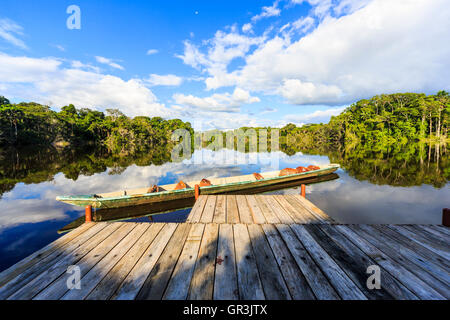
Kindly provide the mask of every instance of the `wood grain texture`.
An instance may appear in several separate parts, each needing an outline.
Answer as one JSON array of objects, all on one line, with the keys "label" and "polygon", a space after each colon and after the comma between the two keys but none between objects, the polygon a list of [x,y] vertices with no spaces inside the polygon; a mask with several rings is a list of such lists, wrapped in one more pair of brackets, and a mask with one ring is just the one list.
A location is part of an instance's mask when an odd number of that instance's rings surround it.
[{"label": "wood grain texture", "polygon": [[214,277],[216,260],[218,239],[219,227],[216,223],[212,224],[207,224],[205,227],[204,233],[200,247],[197,260],[195,266],[195,270],[191,282],[189,295],[188,299],[193,300],[210,300],[213,298],[214,286]]},{"label": "wood grain texture", "polygon": [[233,229],[232,225],[228,224],[221,224],[219,228],[219,232],[218,245],[215,270],[214,289],[214,295],[213,293],[214,300],[237,300],[239,297],[237,285],[236,260]]}]

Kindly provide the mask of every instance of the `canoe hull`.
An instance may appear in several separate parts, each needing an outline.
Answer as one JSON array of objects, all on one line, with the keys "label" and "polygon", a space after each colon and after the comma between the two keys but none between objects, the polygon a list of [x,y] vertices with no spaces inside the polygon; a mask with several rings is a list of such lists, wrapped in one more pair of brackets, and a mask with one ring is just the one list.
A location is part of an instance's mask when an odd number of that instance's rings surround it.
[{"label": "canoe hull", "polygon": [[[106,209],[135,206],[185,199],[194,198],[195,194],[194,188],[186,188],[188,189],[166,191],[155,193],[144,194],[105,198],[79,197],[57,197],[57,200],[69,204],[79,206],[85,206],[89,205],[99,209]],[[330,174],[337,170],[340,166],[331,166],[326,168],[308,172],[285,176],[254,181],[247,181],[237,182],[219,185],[214,185],[200,188],[200,193],[206,195],[223,194],[242,191],[295,181],[299,181]]]}]

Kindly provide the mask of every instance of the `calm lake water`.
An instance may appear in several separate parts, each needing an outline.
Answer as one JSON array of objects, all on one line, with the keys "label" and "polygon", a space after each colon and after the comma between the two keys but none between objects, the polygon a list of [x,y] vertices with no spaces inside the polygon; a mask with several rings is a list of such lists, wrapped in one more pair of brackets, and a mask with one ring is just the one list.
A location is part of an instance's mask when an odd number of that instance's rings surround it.
[{"label": "calm lake water", "polygon": [[[449,161],[445,150],[429,149],[410,151],[410,156],[379,152],[370,155],[358,153],[342,156],[331,153],[327,155],[312,155],[300,152],[290,155],[280,152],[273,153],[243,154],[233,150],[196,150],[191,159],[179,163],[133,160],[131,164],[118,161],[98,161],[96,156],[88,155],[81,157],[66,153],[55,156],[51,151],[31,152],[24,155],[8,151],[1,153],[1,160],[0,239],[0,271],[6,268],[58,238],[57,230],[83,215],[82,209],[55,201],[55,196],[98,193],[163,184],[200,179],[207,177],[221,177],[271,171],[287,167],[340,163],[343,168],[338,170],[339,179],[307,186],[307,198],[340,223],[397,224],[441,224],[442,208],[450,206]],[[154,216],[154,221],[184,221],[190,209]],[[300,193],[298,187],[270,192],[280,194]],[[149,221],[146,217],[139,221]]]}]

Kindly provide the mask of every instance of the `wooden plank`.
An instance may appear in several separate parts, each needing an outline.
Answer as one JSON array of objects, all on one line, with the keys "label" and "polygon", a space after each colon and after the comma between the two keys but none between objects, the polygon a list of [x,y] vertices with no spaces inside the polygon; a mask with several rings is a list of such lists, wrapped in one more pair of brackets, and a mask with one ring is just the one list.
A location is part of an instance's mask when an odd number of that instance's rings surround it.
[{"label": "wooden plank", "polygon": [[290,294],[278,265],[274,256],[271,248],[268,243],[264,233],[260,225],[250,224],[247,226],[251,241],[251,245],[253,250],[259,272],[259,276],[261,280],[266,299],[271,300],[291,300]]},{"label": "wooden plank", "polygon": [[322,220],[317,218],[317,217],[310,212],[291,195],[286,195],[284,198],[290,205],[296,209],[298,215],[303,219],[303,223],[306,224],[317,223],[321,223]]},{"label": "wooden plank", "polygon": [[411,240],[410,238],[399,233],[395,230],[385,225],[377,225],[375,226],[370,226],[377,229],[390,238],[395,241],[395,244],[399,245],[404,248],[414,257],[421,262],[421,260],[425,259],[427,263],[423,267],[424,269],[429,268],[428,270],[433,273],[439,269],[445,272],[441,275],[447,278],[440,278],[441,273],[434,275],[444,282],[450,283],[450,274],[447,270],[450,268],[450,264],[448,260],[442,257],[431,250],[430,250],[421,244]]},{"label": "wooden plank", "polygon": [[261,195],[255,195],[255,198],[259,207],[260,207],[261,211],[265,217],[266,221],[269,223],[280,223],[280,221],[276,214],[275,214],[265,200],[265,197]]},{"label": "wooden plank", "polygon": [[262,196],[265,198],[266,202],[278,218],[282,224],[291,224],[295,223],[295,222],[290,215],[286,211],[283,206],[281,206],[279,202],[273,197],[275,196]]},{"label": "wooden plank", "polygon": [[447,228],[447,227],[432,225],[416,225],[416,227],[421,229],[441,239],[446,239],[447,243],[448,242],[448,238],[450,235],[445,232]]},{"label": "wooden plank", "polygon": [[238,295],[237,280],[236,267],[235,250],[233,230],[232,225],[228,224],[221,224],[219,228],[219,233],[216,264],[213,296],[214,300],[237,300],[239,296]]},{"label": "wooden plank", "polygon": [[93,249],[112,234],[121,228],[121,224],[110,224],[99,233],[95,235],[84,244],[65,256],[42,273],[34,277],[32,281],[23,286],[8,298],[14,300],[26,300],[31,299],[55,280],[62,275],[66,273],[68,267],[72,265],[76,265],[79,261]]},{"label": "wooden plank", "polygon": [[450,236],[450,228],[442,225],[429,225],[429,227],[439,231],[447,235],[448,236]]},{"label": "wooden plank", "polygon": [[[438,226],[424,225],[408,225],[407,227],[413,228],[428,238],[433,239],[433,241],[448,243],[450,242],[450,235],[448,235],[439,231],[439,229],[435,230]],[[436,228],[431,228],[431,227],[435,227]],[[446,227],[441,227],[444,228]]]},{"label": "wooden plank", "polygon": [[5,270],[0,273],[0,287],[1,287],[8,282],[32,266],[41,261],[46,257],[58,250],[95,225],[95,223],[84,223],[84,224],[72,231],[59,238],[51,243],[22,260]]},{"label": "wooden plank", "polygon": [[324,212],[314,204],[300,195],[294,195],[292,196],[302,203],[308,210],[309,208],[310,212],[322,219],[322,220],[327,222],[330,223],[334,222],[333,219]]},{"label": "wooden plank", "polygon": [[234,224],[233,229],[235,244],[236,264],[238,284],[240,300],[263,300],[265,298],[258,271],[254,253],[253,252],[247,228],[245,224]]},{"label": "wooden plank", "polygon": [[306,230],[303,225],[291,225],[291,228],[302,243],[308,252],[323,271],[326,276],[339,294],[344,299],[363,300],[368,299],[361,291],[346,274],[327,253],[314,239]]},{"label": "wooden plank", "polygon": [[[351,225],[349,228],[370,243],[375,246],[378,250],[384,252],[383,257],[387,256],[393,261],[397,268],[403,266],[405,270],[408,270],[410,279],[412,273],[414,275],[413,282],[420,283],[423,288],[426,288],[426,293],[420,290],[417,290],[417,287],[412,287],[410,282],[403,282],[409,280],[404,277],[402,281],[397,277],[401,281],[406,285],[408,284],[408,288],[420,297],[427,296],[427,299],[445,299],[440,290],[436,290],[436,285],[441,286],[440,282],[425,271],[417,266],[400,254],[396,250],[386,243],[386,241],[391,242],[393,241],[378,238],[379,236],[376,230],[368,232],[356,225]],[[392,269],[388,270],[393,274]],[[377,261],[380,265],[381,265],[381,261]]]},{"label": "wooden plank", "polygon": [[205,227],[204,233],[195,267],[195,270],[191,282],[188,300],[210,300],[213,298],[214,284],[215,260],[216,261],[219,226],[213,223],[214,224],[207,224]]},{"label": "wooden plank", "polygon": [[86,298],[88,300],[106,300],[110,299],[120,285],[143,255],[146,250],[154,240],[165,224],[161,223],[153,223],[136,242],[133,246],[107,274]]},{"label": "wooden plank", "polygon": [[257,201],[254,195],[248,195],[244,196],[246,197],[248,203],[253,219],[254,223],[261,224],[265,223],[267,222],[260,208],[257,203]]},{"label": "wooden plank", "polygon": [[392,229],[420,245],[425,247],[429,250],[440,256],[447,260],[441,261],[448,266],[450,258],[450,253],[449,244],[436,237],[432,236],[418,228],[414,228],[414,226],[408,226],[388,225],[388,227]]},{"label": "wooden plank", "polygon": [[[390,229],[382,226],[375,226],[361,225],[360,228],[375,235],[379,241],[389,246],[392,252],[394,252],[404,258],[400,262],[410,265],[414,272],[422,277],[423,280],[428,279],[427,282],[446,297],[450,298],[450,289],[447,285],[450,281],[450,274],[448,273],[448,269],[439,265],[439,261],[436,261],[435,254],[423,247],[416,246],[416,244],[408,239],[404,240],[401,235]],[[412,262],[413,265],[409,264],[408,261]],[[428,250],[427,254],[422,253]],[[437,279],[441,281],[434,281]],[[418,267],[414,267],[415,264]]]},{"label": "wooden plank", "polygon": [[310,203],[303,200],[305,200],[305,199],[299,195],[289,195],[287,196],[295,202],[297,202],[298,207],[301,207],[305,209],[313,218],[314,223],[328,223],[329,218],[325,217],[325,218],[318,212],[322,212],[321,210],[314,205],[310,205]]},{"label": "wooden plank", "polygon": [[218,195],[217,198],[216,202],[216,206],[214,215],[213,220],[214,223],[225,223],[226,221],[226,199],[225,195]]},{"label": "wooden plank", "polygon": [[183,248],[183,250],[178,260],[163,297],[164,300],[186,300],[189,292],[189,288],[193,274],[204,230],[204,224],[196,224],[192,226]]},{"label": "wooden plank", "polygon": [[213,218],[215,211],[216,202],[217,196],[210,196],[212,195],[208,196],[203,213],[200,220],[201,223],[211,223],[213,220]]},{"label": "wooden plank", "polygon": [[105,235],[105,232],[111,232],[118,228],[118,225],[113,225],[105,223],[98,223],[92,227],[68,244],[57,250],[52,253],[38,263],[34,265],[20,274],[3,286],[0,290],[0,300],[5,299],[19,290],[44,273],[49,271],[51,267],[67,257],[74,252],[90,239],[94,237],[101,237],[97,235]]},{"label": "wooden plank", "polygon": [[[89,294],[101,281],[125,254],[131,249],[150,226],[150,224],[145,223],[140,223],[130,232],[102,259],[83,276],[80,282],[81,284],[80,289],[67,291],[65,295],[60,300],[78,300],[85,299]],[[44,298],[48,300],[53,298]],[[89,263],[93,263],[90,260]]]},{"label": "wooden plank", "polygon": [[314,300],[315,297],[308,283],[282,239],[273,224],[264,224],[262,227],[269,243],[287,286],[287,287],[293,300]]},{"label": "wooden plank", "polygon": [[303,224],[307,223],[308,222],[302,214],[293,206],[287,201],[285,196],[283,195],[275,195],[274,197],[280,204],[290,216],[294,221],[294,223]]},{"label": "wooden plank", "polygon": [[345,251],[342,247],[337,244],[322,231],[317,224],[315,225],[309,225],[303,226],[312,237],[328,254],[362,292],[367,298],[374,300],[392,300],[393,296],[387,291],[384,286],[376,290],[372,290],[368,288],[366,283],[368,276],[366,272],[368,267],[371,265],[368,260],[364,255],[356,255],[355,253]]},{"label": "wooden plank", "polygon": [[275,225],[278,231],[286,244],[286,245],[309,285],[317,299],[324,300],[339,300],[340,297],[311,257],[294,233],[287,225],[283,225]]},{"label": "wooden plank", "polygon": [[160,257],[170,239],[172,238],[179,225],[174,223],[170,223],[165,225],[139,260],[111,298],[118,300],[133,300],[138,294],[149,274],[152,270]]},{"label": "wooden plank", "polygon": [[236,196],[232,195],[228,195],[226,196],[227,202],[227,223],[239,223],[239,216],[238,209],[236,201]]},{"label": "wooden plank", "polygon": [[[353,261],[360,261],[366,271],[368,266],[379,264],[335,228],[334,226],[322,224],[323,225],[317,226],[331,239],[344,250],[347,254],[351,256]],[[418,298],[400,282],[384,269],[382,269],[382,289],[388,291],[391,296],[399,300],[417,300]],[[365,274],[366,278],[369,275]]]},{"label": "wooden plank", "polygon": [[203,212],[206,203],[207,197],[208,196],[202,195],[201,195],[195,203],[186,221],[186,222],[191,223],[197,223],[199,222]]},{"label": "wooden plank", "polygon": [[159,300],[163,297],[164,291],[169,281],[180,254],[183,246],[179,244],[184,244],[189,233],[192,225],[186,224],[179,225],[163,252],[144,283],[136,298],[138,300]]},{"label": "wooden plank", "polygon": [[254,223],[251,211],[249,207],[245,196],[243,195],[236,195],[236,200],[238,208],[240,220],[240,223],[249,224]]},{"label": "wooden plank", "polygon": [[[76,263],[76,265],[80,270],[81,281],[87,273],[121,241],[138,225],[135,223],[120,223],[121,225],[118,229],[84,256],[83,258]],[[72,275],[65,273],[69,265],[63,265],[60,274],[52,283],[51,278],[47,278],[47,283],[43,283],[44,286],[49,285],[38,294],[32,299],[39,300],[56,300],[61,298],[68,291],[67,284],[67,279]],[[78,290],[72,290],[72,294],[76,294],[83,289]]]},{"label": "wooden plank", "polygon": [[406,287],[421,299],[431,300],[432,299],[444,299],[443,296],[438,293],[419,278],[396,261],[390,257],[367,240],[367,235],[362,232],[361,230],[357,231],[351,226],[339,225],[335,228],[361,249],[365,253],[370,257],[380,266],[387,270],[390,274],[396,278]]}]

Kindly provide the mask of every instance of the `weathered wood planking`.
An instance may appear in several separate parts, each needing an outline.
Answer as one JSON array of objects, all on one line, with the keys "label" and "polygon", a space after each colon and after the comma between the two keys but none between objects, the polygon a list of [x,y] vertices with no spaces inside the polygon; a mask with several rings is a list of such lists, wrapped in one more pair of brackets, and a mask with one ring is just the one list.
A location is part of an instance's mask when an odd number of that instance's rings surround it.
[{"label": "weathered wood planking", "polygon": [[125,279],[136,264],[141,258],[146,250],[153,242],[161,230],[163,229],[166,235],[170,235],[170,226],[174,231],[175,227],[174,225],[155,224],[151,224],[144,234],[139,238],[135,244],[120,260],[99,283],[94,289],[86,298],[88,300],[105,300],[110,299]]},{"label": "weathered wood planking", "polygon": [[[300,224],[236,223],[136,223],[119,222],[93,224],[81,227],[72,234],[40,251],[42,255],[34,254],[8,269],[4,274],[4,284],[0,289],[1,299],[86,299],[95,300],[118,299],[191,299],[204,300],[217,299],[408,299],[448,299],[447,267],[450,263],[447,230],[441,227],[423,226],[399,226],[339,225],[327,223]],[[268,210],[280,220],[290,218],[295,222],[293,206],[285,203],[299,203],[294,197],[274,197],[255,202],[256,197],[229,198],[235,201],[238,220],[257,216],[255,206],[262,211]],[[367,289],[367,268],[371,265],[378,265],[381,270],[381,290]],[[66,271],[69,265],[78,265],[81,271],[80,290],[70,290],[66,285],[69,275]],[[217,207],[217,202],[222,200],[221,206],[229,200],[224,197],[211,200],[204,199],[202,211]],[[214,216],[207,212],[206,221],[214,221]]]},{"label": "weathered wood planking", "polygon": [[219,227],[214,223],[212,224],[206,224],[196,263],[195,268],[190,287],[189,298],[191,300],[210,300],[213,298],[214,286],[214,277],[216,258]]},{"label": "weathered wood planking", "polygon": [[234,242],[233,227],[229,224],[221,224],[219,228],[218,243],[217,255],[215,269],[214,290],[214,294],[213,296],[214,300],[236,300],[239,298],[237,286],[236,263]]},{"label": "weathered wood planking", "polygon": [[[85,223],[83,225],[69,233],[68,233],[41,249],[7,269],[0,273],[0,288],[6,283],[34,265],[39,261],[41,261],[48,256],[53,253],[58,253],[57,249],[61,249],[65,245],[72,241],[77,237],[82,234],[90,228],[96,224],[94,223]],[[97,225],[96,227],[101,227],[101,225]]]},{"label": "weathered wood planking", "polygon": [[235,223],[252,224],[275,223],[289,224],[298,223],[330,223],[334,221],[322,211],[309,202],[305,202],[293,195],[286,196],[282,195],[203,195],[198,199],[187,219],[187,223]]}]

